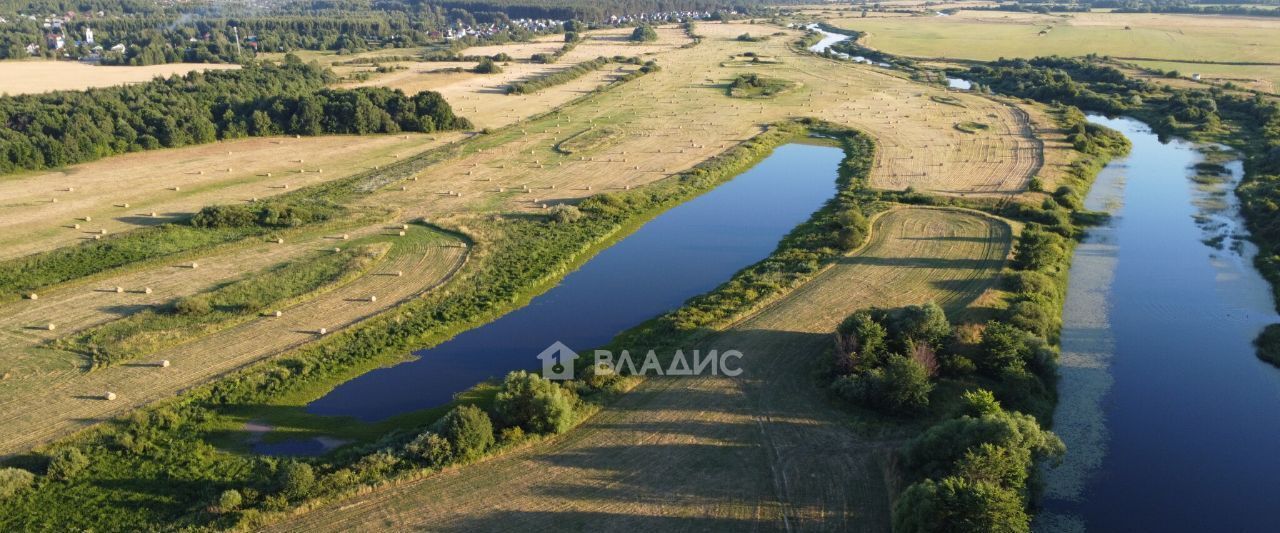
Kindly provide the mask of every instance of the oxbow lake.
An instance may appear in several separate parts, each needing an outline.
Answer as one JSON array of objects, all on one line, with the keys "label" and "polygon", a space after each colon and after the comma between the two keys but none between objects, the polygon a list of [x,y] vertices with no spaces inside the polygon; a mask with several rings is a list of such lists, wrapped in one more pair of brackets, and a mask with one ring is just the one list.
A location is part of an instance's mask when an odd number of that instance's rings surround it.
[{"label": "oxbow lake", "polygon": [[[660,215],[594,257],[529,304],[486,325],[470,330],[434,347],[416,353],[417,359],[364,374],[343,384],[307,406],[306,411],[318,415],[354,417],[364,421],[379,421],[398,414],[446,404],[453,395],[489,378],[498,378],[515,369],[540,370],[538,354],[558,340],[586,356],[622,331],[679,306],[689,298],[713,290],[739,270],[767,257],[787,233],[804,221],[834,195],[837,170],[844,151],[827,145],[793,143],[777,148],[770,156],[734,179]],[[326,446],[315,439],[256,444],[255,449],[261,453],[306,455],[323,452]]]}]

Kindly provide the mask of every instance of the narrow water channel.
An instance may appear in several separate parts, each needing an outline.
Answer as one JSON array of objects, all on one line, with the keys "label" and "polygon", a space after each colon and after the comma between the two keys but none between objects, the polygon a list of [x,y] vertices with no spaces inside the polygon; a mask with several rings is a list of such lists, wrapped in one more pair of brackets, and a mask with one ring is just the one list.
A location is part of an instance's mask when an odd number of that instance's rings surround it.
[{"label": "narrow water channel", "polygon": [[842,150],[833,147],[798,143],[782,146],[750,170],[715,189],[656,217],[622,240],[598,254],[530,304],[484,326],[469,331],[439,345],[416,353],[417,360],[370,372],[341,385],[306,408],[312,414],[352,416],[365,421],[381,420],[395,415],[448,403],[454,394],[490,377],[500,377],[513,370],[538,368],[537,355],[557,340],[580,352],[600,346],[625,329],[682,304],[688,298],[709,291],[730,278],[733,273],[768,256],[785,234],[802,222],[832,196]]},{"label": "narrow water channel", "polygon": [[1276,527],[1275,489],[1280,482],[1280,372],[1255,358],[1251,341],[1266,324],[1277,321],[1269,286],[1252,266],[1254,247],[1242,238],[1233,190],[1242,173],[1239,161],[1227,164],[1232,176],[1217,188],[1193,182],[1201,155],[1192,144],[1180,141],[1162,143],[1146,125],[1133,119],[1090,116],[1090,120],[1122,132],[1134,143],[1131,155],[1108,165],[1089,194],[1086,207],[1114,213],[1110,224],[1093,229],[1074,257],[1064,319],[1061,397],[1053,426],[1069,447],[1063,466],[1047,471],[1045,503],[1036,528],[1046,531],[1271,531]]}]

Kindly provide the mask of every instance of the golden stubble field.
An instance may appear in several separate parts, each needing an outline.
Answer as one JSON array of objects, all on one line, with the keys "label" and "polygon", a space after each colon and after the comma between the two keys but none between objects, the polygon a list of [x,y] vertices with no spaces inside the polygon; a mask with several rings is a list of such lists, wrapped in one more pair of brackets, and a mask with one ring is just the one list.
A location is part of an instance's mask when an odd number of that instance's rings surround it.
[{"label": "golden stubble field", "polygon": [[961,11],[951,16],[938,16],[932,12],[943,7],[932,6],[914,16],[897,13],[870,13],[866,19],[855,13],[840,13],[827,16],[833,25],[867,33],[860,42],[868,46],[901,55],[932,58],[944,57],[990,61],[1001,57],[1080,56],[1092,53],[1135,61],[1144,67],[1179,71],[1184,77],[1196,73],[1219,82],[1230,82],[1274,93],[1280,78],[1280,19],[1269,17],[1097,12],[1044,14],[996,11]]},{"label": "golden stubble field", "polygon": [[835,407],[814,384],[812,372],[838,322],[853,311],[870,305],[891,306],[937,301],[953,313],[983,312],[970,305],[992,288],[1010,250],[1012,230],[1006,223],[985,215],[953,210],[902,208],[877,218],[870,242],[789,295],[701,343],[703,349],[743,351],[741,377],[652,378],[574,430],[544,444],[412,482],[378,490],[298,516],[273,528],[278,531],[469,530],[515,529],[531,531],[586,529],[597,531],[696,529],[704,531],[837,530],[880,531],[889,529],[891,453],[906,435],[870,432],[849,425],[849,414]]},{"label": "golden stubble field", "polygon": [[[606,191],[641,186],[684,170],[761,131],[765,124],[798,116],[825,118],[867,131],[881,143],[871,181],[879,187],[924,189],[947,194],[1017,195],[1043,157],[1020,111],[992,100],[915,83],[891,71],[794,54],[787,45],[799,35],[793,32],[758,44],[734,41],[739,33],[771,34],[778,28],[743,24],[702,24],[697,28],[707,41],[689,50],[671,46],[655,55],[663,70],[564,107],[557,112],[470,140],[462,154],[426,169],[413,180],[372,194],[361,201],[364,205],[395,213],[399,221],[419,218],[464,224],[468,215],[511,211],[542,212],[542,207]],[[167,372],[135,392],[120,386],[121,402],[101,402],[87,395],[102,393],[103,377],[75,372],[65,355],[27,358],[25,368],[0,384],[8,401],[0,406],[0,414],[13,434],[37,433],[42,426],[68,429],[120,413],[215,377],[215,371]],[[772,100],[739,101],[726,96],[723,84],[745,68],[724,61],[746,50],[780,58],[782,63],[750,69],[797,82],[796,88]],[[222,344],[238,347],[194,355],[199,364],[218,369],[234,368],[280,352],[271,350],[240,351],[234,331]],[[558,141],[588,129],[615,125],[622,134],[584,153],[562,154],[553,149]],[[164,279],[175,266],[167,265],[98,277],[93,284],[132,286]],[[96,310],[68,329],[83,328],[129,310],[107,299],[98,299]],[[234,263],[248,251],[240,245],[216,249],[198,258],[202,264]],[[326,234],[289,236],[295,253],[332,246]],[[341,304],[330,314],[335,322],[349,323],[365,315],[361,307]],[[3,334],[30,339],[29,323],[49,321],[27,314],[22,324],[8,323]],[[960,131],[953,126],[962,119],[989,123],[992,129],[977,136]],[[440,277],[430,274],[403,281],[410,292],[438,283]],[[49,431],[0,451],[5,454],[59,435],[59,431]],[[189,281],[190,292],[228,278],[225,273]],[[14,315],[34,301],[25,300],[0,306],[0,315]],[[936,104],[932,96],[953,96],[962,106]],[[380,231],[380,225],[342,230],[355,234]],[[22,416],[38,407],[43,419]],[[40,298],[41,305],[58,303],[53,296]],[[0,370],[15,363],[0,356]],[[282,248],[274,263],[288,259]],[[529,115],[549,110],[527,108]]]},{"label": "golden stubble field", "polygon": [[97,66],[73,61],[7,60],[0,62],[0,95],[19,95],[61,90],[81,90],[96,87],[104,87],[147,82],[156,77],[168,77],[175,74],[185,74],[193,71],[235,69],[240,65],[178,63],[144,66]]}]

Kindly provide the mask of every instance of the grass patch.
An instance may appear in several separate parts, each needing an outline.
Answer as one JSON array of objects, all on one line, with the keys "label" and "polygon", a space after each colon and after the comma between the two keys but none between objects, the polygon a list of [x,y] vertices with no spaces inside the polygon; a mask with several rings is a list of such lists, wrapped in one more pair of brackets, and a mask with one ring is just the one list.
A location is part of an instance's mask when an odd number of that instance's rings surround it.
[{"label": "grass patch", "polygon": [[555,145],[555,150],[567,155],[586,152],[599,149],[621,138],[625,133],[620,127],[609,125],[610,126],[591,127],[569,137]]},{"label": "grass patch", "polygon": [[970,134],[976,134],[990,129],[990,125],[974,121],[964,121],[966,122],[961,122],[954,125],[955,129]]},{"label": "grass patch", "polygon": [[938,103],[960,107],[966,107],[964,103],[956,97],[947,95],[933,95],[929,97],[933,101]]},{"label": "grass patch", "polygon": [[175,300],[163,308],[145,310],[77,333],[54,342],[55,347],[88,356],[94,368],[123,362],[191,339],[218,331],[249,319],[273,306],[284,306],[300,298],[311,296],[362,274],[386,254],[390,243],[365,244],[339,253],[325,252],[279,265],[253,276],[236,281],[215,289]]}]

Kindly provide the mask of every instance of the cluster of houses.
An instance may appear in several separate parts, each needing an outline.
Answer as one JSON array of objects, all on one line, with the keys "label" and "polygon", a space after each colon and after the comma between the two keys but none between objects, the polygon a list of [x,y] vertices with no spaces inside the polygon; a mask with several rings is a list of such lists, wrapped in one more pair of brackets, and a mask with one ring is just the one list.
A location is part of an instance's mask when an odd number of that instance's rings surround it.
[{"label": "cluster of houses", "polygon": [[[95,44],[94,31],[86,24],[83,28],[82,39],[72,39],[69,30],[72,22],[78,15],[73,12],[67,12],[63,14],[52,14],[44,16],[20,13],[16,15],[21,19],[38,22],[44,33],[44,47],[55,51],[62,50],[70,44],[77,46],[86,45],[91,46]],[[26,52],[31,55],[39,55],[42,49],[41,44],[36,42],[32,42],[25,45]],[[5,24],[9,22],[6,18],[0,16],[0,24]],[[102,53],[102,47],[97,46],[92,49],[98,53]],[[98,11],[97,16],[104,16],[104,12]]]},{"label": "cluster of houses", "polygon": [[[432,37],[439,37],[449,40],[453,40],[469,37],[483,38],[490,37],[518,28],[537,33],[558,31],[566,21],[551,19],[513,19],[508,23],[465,24],[461,21],[456,22],[443,32],[433,33]],[[603,24],[611,26],[625,26],[646,23],[660,23],[690,20],[704,20],[712,17],[712,13],[704,11],[670,11],[665,12],[610,16]]]}]

